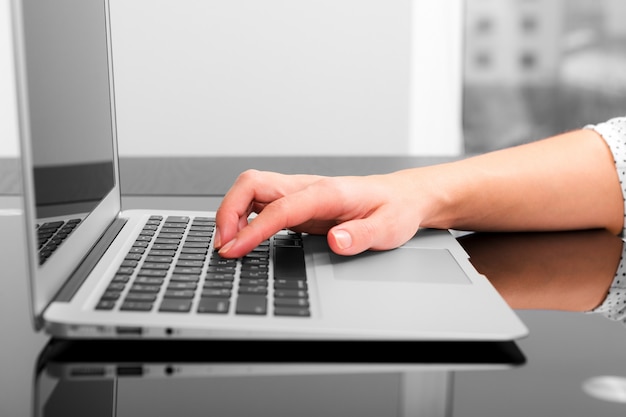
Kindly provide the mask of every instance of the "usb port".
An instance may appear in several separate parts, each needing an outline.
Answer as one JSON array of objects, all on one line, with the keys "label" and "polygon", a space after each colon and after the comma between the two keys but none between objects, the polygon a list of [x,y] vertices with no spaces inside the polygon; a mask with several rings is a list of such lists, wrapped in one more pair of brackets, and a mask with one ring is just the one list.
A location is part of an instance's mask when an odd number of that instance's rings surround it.
[{"label": "usb port", "polygon": [[142,335],[143,331],[141,327],[117,326],[115,330],[118,335],[135,335],[139,336]]},{"label": "usb port", "polygon": [[118,366],[116,370],[117,375],[120,376],[142,376],[143,374],[143,370],[142,366],[138,365],[129,365],[125,366]]}]

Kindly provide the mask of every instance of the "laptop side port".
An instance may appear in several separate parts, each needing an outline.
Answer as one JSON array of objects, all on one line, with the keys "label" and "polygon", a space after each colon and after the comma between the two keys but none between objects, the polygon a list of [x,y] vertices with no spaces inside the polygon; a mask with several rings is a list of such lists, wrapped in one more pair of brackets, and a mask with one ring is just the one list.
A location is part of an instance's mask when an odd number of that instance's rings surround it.
[{"label": "laptop side port", "polygon": [[105,367],[95,367],[97,366],[91,367],[86,366],[84,367],[80,367],[74,368],[70,370],[70,375],[74,377],[92,377],[96,376],[100,377],[105,376],[106,372]]},{"label": "laptop side port", "polygon": [[116,374],[119,376],[142,376],[143,374],[143,367],[139,365],[120,365],[122,366],[117,366],[116,370]]},{"label": "laptop side port", "polygon": [[117,335],[126,336],[140,336],[143,334],[143,330],[141,327],[121,326],[117,326],[115,329]]}]

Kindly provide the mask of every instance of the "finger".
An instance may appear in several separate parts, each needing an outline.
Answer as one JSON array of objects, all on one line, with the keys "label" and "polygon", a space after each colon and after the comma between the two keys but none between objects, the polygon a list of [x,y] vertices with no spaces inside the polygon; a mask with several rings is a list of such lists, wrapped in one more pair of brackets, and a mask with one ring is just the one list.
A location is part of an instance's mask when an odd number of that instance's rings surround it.
[{"label": "finger", "polygon": [[248,170],[241,174],[224,197],[216,215],[216,222],[220,238],[220,243],[225,243],[233,239],[237,232],[243,228],[247,222],[248,217],[252,210],[260,208],[256,204],[263,204],[274,200],[282,196],[286,187],[283,184],[287,182],[287,176],[275,173]]},{"label": "finger", "polygon": [[408,241],[414,234],[416,230],[412,230],[409,228],[397,228],[397,216],[393,216],[391,213],[384,209],[380,209],[367,217],[344,222],[332,228],[329,232],[327,238],[330,247],[335,253],[347,256],[357,254],[369,249],[376,250],[385,250],[397,248]]},{"label": "finger", "polygon": [[226,244],[219,253],[224,257],[239,257],[244,255],[280,230],[300,225],[313,219],[328,219],[335,218],[340,211],[336,202],[343,201],[333,193],[329,193],[328,189],[315,183],[303,190],[287,195],[268,204],[264,208],[247,226],[241,229],[234,239]]}]

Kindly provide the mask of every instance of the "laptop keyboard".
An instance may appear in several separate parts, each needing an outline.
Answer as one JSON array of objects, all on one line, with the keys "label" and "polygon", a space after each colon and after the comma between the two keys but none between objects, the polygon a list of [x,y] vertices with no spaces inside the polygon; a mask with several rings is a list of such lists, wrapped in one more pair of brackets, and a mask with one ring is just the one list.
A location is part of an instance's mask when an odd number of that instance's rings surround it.
[{"label": "laptop keyboard", "polygon": [[213,314],[264,315],[310,317],[310,309],[302,237],[294,232],[282,232],[264,242],[243,258],[237,259],[222,258],[212,249],[211,242],[215,227],[215,220],[207,217],[163,216],[151,216],[101,297],[96,306],[96,310],[115,310],[145,312],[163,312]]}]

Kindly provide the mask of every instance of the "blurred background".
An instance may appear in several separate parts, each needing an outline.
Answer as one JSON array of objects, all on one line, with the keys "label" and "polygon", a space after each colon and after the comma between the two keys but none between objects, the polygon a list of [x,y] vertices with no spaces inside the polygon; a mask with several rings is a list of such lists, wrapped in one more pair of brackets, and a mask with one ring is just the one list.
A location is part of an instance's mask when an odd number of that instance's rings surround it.
[{"label": "blurred background", "polygon": [[[275,0],[240,0],[229,2],[197,0],[111,0],[118,123],[119,152],[123,156],[254,155],[450,155],[473,154],[515,145],[626,114],[626,0],[451,0],[444,2],[420,0],[318,0],[314,2]],[[17,154],[13,73],[8,0],[0,2],[0,156]]]},{"label": "blurred background", "polygon": [[463,117],[464,145],[466,153],[477,153],[522,143],[626,114],[626,0],[465,0],[464,51]]}]

